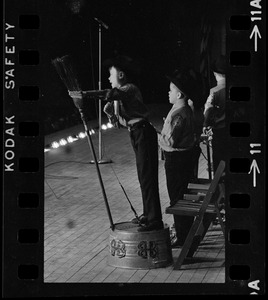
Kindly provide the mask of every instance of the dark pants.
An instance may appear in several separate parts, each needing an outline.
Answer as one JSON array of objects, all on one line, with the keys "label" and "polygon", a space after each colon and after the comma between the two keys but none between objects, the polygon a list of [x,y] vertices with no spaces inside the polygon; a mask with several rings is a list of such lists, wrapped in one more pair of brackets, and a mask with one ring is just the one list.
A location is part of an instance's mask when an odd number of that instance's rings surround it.
[{"label": "dark pants", "polygon": [[[190,151],[178,152],[164,152],[165,160],[165,167],[167,187],[170,200],[170,205],[174,205],[178,201],[182,199],[184,194],[187,190],[187,187],[191,177],[193,170],[193,161],[192,157],[193,155],[194,149]],[[179,243],[183,244],[187,236],[191,226],[193,222],[193,217],[187,216],[178,216],[174,215],[174,220],[176,233]]]},{"label": "dark pants", "polygon": [[131,130],[130,133],[131,142],[135,153],[136,159],[137,172],[142,194],[143,206],[143,213],[147,218],[149,223],[153,221],[162,221],[162,214],[161,209],[159,192],[158,167],[158,145],[157,134],[153,126],[148,122],[146,122],[141,125],[138,125]]}]

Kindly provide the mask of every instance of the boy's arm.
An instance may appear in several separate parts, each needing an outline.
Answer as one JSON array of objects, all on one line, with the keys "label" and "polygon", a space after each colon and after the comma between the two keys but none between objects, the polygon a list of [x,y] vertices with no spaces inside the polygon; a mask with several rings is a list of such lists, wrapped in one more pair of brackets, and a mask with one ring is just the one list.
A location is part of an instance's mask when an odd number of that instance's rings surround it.
[{"label": "boy's arm", "polygon": [[106,101],[107,101],[122,100],[120,101],[127,99],[128,95],[128,93],[129,89],[124,89],[124,90],[122,89],[114,88],[110,90],[109,90],[106,95]]},{"label": "boy's arm", "polygon": [[114,101],[112,102],[107,102],[105,105],[103,110],[106,114],[111,124],[113,124],[114,127],[119,128],[120,128],[120,124],[119,121],[118,116],[115,112]]},{"label": "boy's arm", "polygon": [[70,97],[78,99],[81,99],[85,97],[97,98],[101,99],[106,100],[107,96],[107,94],[112,90],[108,89],[104,89],[106,90],[98,90],[80,91],[68,91]]}]

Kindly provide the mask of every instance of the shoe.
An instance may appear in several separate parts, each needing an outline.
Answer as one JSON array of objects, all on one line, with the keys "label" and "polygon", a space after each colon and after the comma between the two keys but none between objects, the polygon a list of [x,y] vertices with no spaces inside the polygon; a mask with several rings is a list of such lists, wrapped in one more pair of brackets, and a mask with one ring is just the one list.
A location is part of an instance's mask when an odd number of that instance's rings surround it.
[{"label": "shoe", "polygon": [[147,222],[147,217],[146,217],[143,215],[142,215],[138,217],[139,219],[139,220],[138,222],[137,218],[133,218],[131,221],[131,223],[136,224],[146,224]]},{"label": "shoe", "polygon": [[178,240],[176,236],[175,239],[174,237],[171,241],[171,248],[181,248],[183,245],[183,243]]},{"label": "shoe", "polygon": [[137,229],[139,233],[140,232],[144,232],[148,231],[159,230],[164,228],[163,223],[162,221],[154,221],[154,222],[146,224],[147,225],[142,226]]}]

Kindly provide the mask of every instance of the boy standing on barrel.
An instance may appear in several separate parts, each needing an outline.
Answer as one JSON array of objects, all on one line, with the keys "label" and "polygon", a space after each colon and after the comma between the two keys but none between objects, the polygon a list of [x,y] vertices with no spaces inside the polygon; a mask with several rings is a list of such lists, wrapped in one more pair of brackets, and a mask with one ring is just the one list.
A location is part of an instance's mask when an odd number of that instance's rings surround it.
[{"label": "boy standing on barrel", "polygon": [[[132,146],[135,154],[136,159],[137,173],[142,195],[143,209],[143,213],[140,217],[132,219],[132,222],[140,225],[137,230],[140,232],[146,231],[159,230],[164,228],[162,220],[162,216],[159,192],[158,179],[158,148],[157,133],[155,129],[148,120],[149,113],[143,102],[143,98],[139,89],[136,85],[132,83],[132,76],[137,74],[139,69],[132,59],[126,56],[119,56],[104,61],[104,66],[108,67],[110,75],[109,79],[112,89],[104,91],[100,91],[99,94],[105,94],[105,99],[107,102],[103,109],[112,124],[118,128],[122,127],[128,129]],[[81,98],[87,96],[87,92],[69,92],[69,95],[74,98]]]},{"label": "boy standing on barrel", "polygon": [[[139,89],[135,84],[131,83],[131,76],[138,72],[138,68],[134,63],[131,58],[124,56],[119,56],[115,58],[107,60],[103,64],[109,68],[109,79],[112,89],[108,92],[107,97],[108,103],[105,105],[104,110],[113,125],[128,128],[132,146],[135,154],[136,160],[137,172],[142,194],[143,208],[143,214],[140,218],[139,222],[144,225],[137,228],[139,232],[163,229],[162,217],[158,181],[158,150],[157,133],[155,129],[148,120],[149,113],[146,107],[143,103],[142,95]],[[132,222],[137,222],[134,218]]]}]

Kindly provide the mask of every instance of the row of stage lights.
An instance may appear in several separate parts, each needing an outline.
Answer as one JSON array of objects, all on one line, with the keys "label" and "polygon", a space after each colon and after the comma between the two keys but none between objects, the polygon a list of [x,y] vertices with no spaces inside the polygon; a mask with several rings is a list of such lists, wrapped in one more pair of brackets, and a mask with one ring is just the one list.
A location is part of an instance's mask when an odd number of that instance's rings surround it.
[{"label": "row of stage lights", "polygon": [[[74,142],[80,139],[84,139],[86,137],[86,133],[85,132],[81,132],[76,135],[69,136],[66,138],[62,138],[58,141],[54,141],[51,143],[45,146],[44,152],[47,152],[53,149],[56,149],[60,147]],[[111,128],[114,126],[110,123],[106,123],[108,124],[103,124],[101,128],[103,129],[101,130],[106,130]],[[94,129],[91,129],[89,132],[90,135],[94,135],[96,133]]]}]

